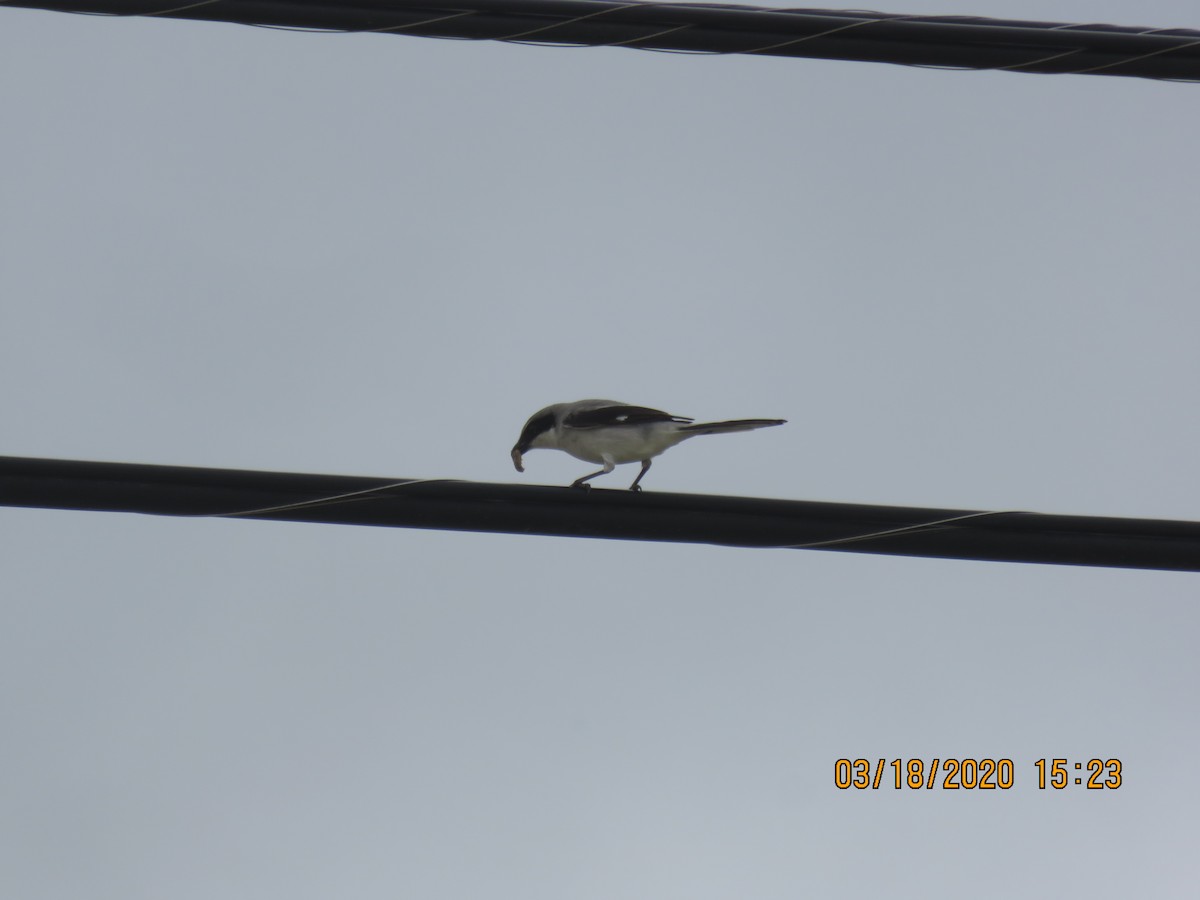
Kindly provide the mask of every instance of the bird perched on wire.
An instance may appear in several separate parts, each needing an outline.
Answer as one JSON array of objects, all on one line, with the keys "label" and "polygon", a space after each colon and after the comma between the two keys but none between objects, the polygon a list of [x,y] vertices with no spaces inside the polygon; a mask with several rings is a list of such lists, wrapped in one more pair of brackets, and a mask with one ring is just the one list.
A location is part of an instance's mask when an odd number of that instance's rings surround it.
[{"label": "bird perched on wire", "polygon": [[658,410],[608,400],[593,399],[550,405],[536,413],[527,421],[512,451],[512,460],[517,471],[524,472],[523,455],[532,449],[554,449],[561,450],[580,460],[603,465],[602,469],[577,479],[570,487],[591,488],[586,482],[595,477],[612,472],[616,465],[641,462],[641,470],[630,487],[631,491],[641,491],[639,483],[650,468],[652,459],[677,444],[693,436],[744,431],[784,424],[783,419],[749,419],[704,423]]}]

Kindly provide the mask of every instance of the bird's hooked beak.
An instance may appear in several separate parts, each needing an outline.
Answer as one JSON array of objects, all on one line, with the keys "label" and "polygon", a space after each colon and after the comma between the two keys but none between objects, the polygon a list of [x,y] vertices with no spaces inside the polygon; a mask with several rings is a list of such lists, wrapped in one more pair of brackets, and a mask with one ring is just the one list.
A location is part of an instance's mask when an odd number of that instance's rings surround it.
[{"label": "bird's hooked beak", "polygon": [[511,454],[514,466],[518,472],[524,472],[521,449],[518,447],[513,447]]}]

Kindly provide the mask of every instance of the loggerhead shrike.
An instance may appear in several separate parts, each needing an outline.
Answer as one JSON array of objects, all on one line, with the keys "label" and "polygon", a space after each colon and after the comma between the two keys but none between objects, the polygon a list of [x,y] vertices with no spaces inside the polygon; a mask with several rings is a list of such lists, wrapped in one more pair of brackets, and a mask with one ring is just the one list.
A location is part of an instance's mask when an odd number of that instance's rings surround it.
[{"label": "loggerhead shrike", "polygon": [[744,431],[784,424],[783,419],[750,419],[694,424],[694,419],[671,415],[663,411],[606,400],[593,399],[551,405],[534,414],[526,423],[512,451],[512,459],[516,470],[523,473],[523,454],[532,449],[559,449],[581,460],[604,465],[602,470],[578,478],[570,487],[588,488],[587,481],[600,475],[609,473],[619,464],[641,462],[641,470],[629,490],[640,491],[639,483],[650,467],[652,458],[684,440],[697,435]]}]

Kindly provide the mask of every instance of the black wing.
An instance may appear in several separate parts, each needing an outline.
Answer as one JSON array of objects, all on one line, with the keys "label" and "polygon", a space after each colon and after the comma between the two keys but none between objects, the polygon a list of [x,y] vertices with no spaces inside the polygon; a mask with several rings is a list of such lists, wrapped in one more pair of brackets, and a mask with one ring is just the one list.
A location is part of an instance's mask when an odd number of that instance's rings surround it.
[{"label": "black wing", "polygon": [[569,415],[564,421],[564,425],[574,428],[584,428],[607,427],[662,422],[691,423],[694,419],[672,415],[663,411],[644,407],[623,405],[614,405],[594,409],[582,410]]}]

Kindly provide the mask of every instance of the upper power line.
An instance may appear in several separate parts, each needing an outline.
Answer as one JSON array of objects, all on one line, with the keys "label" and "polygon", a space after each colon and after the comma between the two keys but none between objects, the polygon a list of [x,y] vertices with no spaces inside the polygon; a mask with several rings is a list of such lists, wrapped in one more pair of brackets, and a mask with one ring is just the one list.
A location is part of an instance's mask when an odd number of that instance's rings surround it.
[{"label": "upper power line", "polygon": [[879,62],[945,68],[1112,75],[1200,82],[1200,31],[1180,28],[1142,28],[1095,24],[1048,23],[969,16],[891,14],[858,10],[792,9],[704,3],[618,2],[614,0],[361,0],[351,3],[330,3],[323,0],[10,0],[4,5],[95,14],[158,16],[310,30],[387,33],[427,37],[575,46],[604,46],[687,53],[765,55]]},{"label": "upper power line", "polygon": [[174,516],[250,518],[484,532],[713,544],[749,548],[821,549],[910,556],[1190,571],[1200,571],[1200,522],[914,508],[618,490],[595,490],[442,480],[391,481],[377,478],[6,457],[0,457],[0,506],[134,512]]}]

